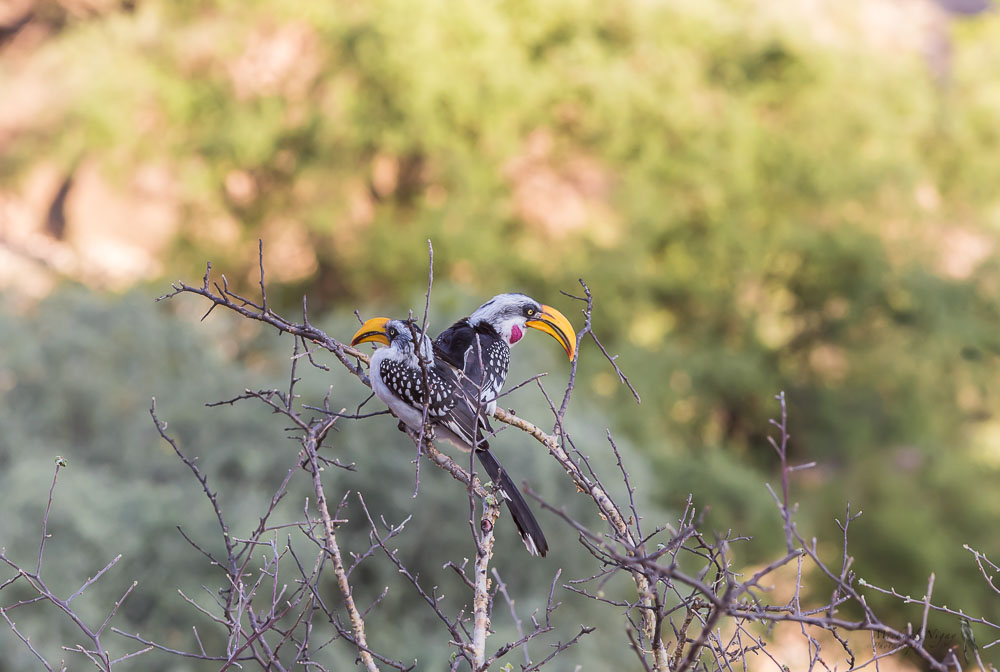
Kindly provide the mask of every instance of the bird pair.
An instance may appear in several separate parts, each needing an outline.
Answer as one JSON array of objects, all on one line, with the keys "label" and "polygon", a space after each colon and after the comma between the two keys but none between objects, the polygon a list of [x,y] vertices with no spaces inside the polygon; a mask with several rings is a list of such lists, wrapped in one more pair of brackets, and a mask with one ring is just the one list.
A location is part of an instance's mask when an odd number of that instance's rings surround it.
[{"label": "bird pair", "polygon": [[423,423],[425,405],[428,420],[438,435],[465,449],[473,448],[491,480],[499,486],[522,540],[531,554],[545,556],[548,545],[538,523],[516,485],[496,458],[484,436],[493,433],[486,417],[493,414],[508,373],[511,347],[523,337],[526,328],[541,330],[557,340],[573,360],[577,336],[567,318],[554,308],[540,303],[523,294],[502,294],[492,298],[467,317],[459,320],[432,341],[414,322],[380,317],[367,320],[352,337],[351,346],[373,341],[388,346],[373,353],[370,362],[370,378],[374,392],[407,427],[419,431]]}]

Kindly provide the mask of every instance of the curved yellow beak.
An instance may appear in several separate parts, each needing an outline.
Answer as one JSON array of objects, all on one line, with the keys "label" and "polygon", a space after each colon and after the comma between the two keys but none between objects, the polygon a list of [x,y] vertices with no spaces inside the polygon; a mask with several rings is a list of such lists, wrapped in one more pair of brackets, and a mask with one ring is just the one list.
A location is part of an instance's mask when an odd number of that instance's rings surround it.
[{"label": "curved yellow beak", "polygon": [[367,320],[354,335],[350,344],[353,346],[366,342],[376,342],[388,346],[390,343],[385,331],[386,325],[390,320],[390,318],[380,317]]},{"label": "curved yellow beak", "polygon": [[576,334],[569,320],[559,311],[549,305],[542,305],[542,313],[536,318],[525,322],[525,326],[543,331],[557,340],[564,348],[570,361],[574,359],[576,339]]}]

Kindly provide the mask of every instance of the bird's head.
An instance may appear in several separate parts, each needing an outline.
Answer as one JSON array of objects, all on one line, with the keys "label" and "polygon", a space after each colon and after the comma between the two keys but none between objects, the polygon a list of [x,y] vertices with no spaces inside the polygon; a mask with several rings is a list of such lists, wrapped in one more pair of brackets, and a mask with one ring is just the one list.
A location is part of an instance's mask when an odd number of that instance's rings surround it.
[{"label": "bird's head", "polygon": [[513,293],[496,295],[477,309],[469,318],[469,322],[474,326],[482,322],[488,323],[512,346],[523,337],[526,327],[540,330],[555,338],[565,350],[570,360],[575,356],[576,334],[568,319],[561,312],[550,306],[542,304],[523,294]]},{"label": "bird's head", "polygon": [[387,346],[401,356],[409,356],[415,354],[414,343],[414,334],[420,342],[421,353],[428,361],[432,361],[433,357],[432,343],[429,339],[412,320],[398,320],[382,317],[376,317],[366,321],[352,337],[351,345],[355,346],[367,342],[374,342]]}]

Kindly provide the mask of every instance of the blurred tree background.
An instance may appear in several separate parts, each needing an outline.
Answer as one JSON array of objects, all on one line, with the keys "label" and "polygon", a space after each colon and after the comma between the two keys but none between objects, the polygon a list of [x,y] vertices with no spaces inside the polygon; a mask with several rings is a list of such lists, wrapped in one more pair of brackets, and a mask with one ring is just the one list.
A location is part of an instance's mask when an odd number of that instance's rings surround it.
[{"label": "blurred tree background", "polygon": [[[10,0],[0,8],[0,418],[0,545],[31,556],[55,454],[71,460],[57,495],[54,541],[73,551],[49,557],[70,586],[123,552],[117,578],[144,586],[125,614],[134,631],[186,633],[192,618],[174,590],[214,580],[191,572],[197,561],[172,526],[210,533],[211,510],[187,506],[198,485],[160,442],[146,412],[152,395],[185,444],[201,458],[247,526],[290,465],[281,429],[253,408],[208,411],[202,403],[282,382],[291,343],[218,315],[197,324],[202,309],[188,298],[153,306],[169,279],[200,279],[206,259],[249,294],[257,281],[256,239],[263,238],[271,301],[292,317],[307,293],[314,318],[343,340],[354,330],[351,311],[399,315],[422,306],[429,237],[435,246],[434,332],[498,291],[521,290],[576,315],[558,290],[575,291],[580,276],[595,290],[595,328],[644,397],[637,407],[596,352],[584,352],[575,414],[595,430],[587,448],[609,460],[603,432],[609,427],[646,477],[647,504],[667,520],[692,491],[712,528],[755,537],[736,550],[739,563],[760,563],[781,540],[775,507],[762,483],[774,478],[775,460],[765,438],[778,389],[789,395],[794,460],[819,463],[796,483],[805,528],[836,547],[845,500],[866,513],[853,527],[854,569],[865,578],[919,596],[932,570],[944,603],[999,618],[1000,600],[986,594],[963,543],[1000,555],[1000,421],[996,416],[1000,346],[1000,81],[1000,17],[991,12],[965,16],[926,0],[776,0],[404,2]],[[357,476],[331,475],[344,490],[398,476],[398,490],[382,504],[396,520],[412,507],[408,444],[387,419],[351,424],[336,441],[360,467]],[[507,575],[527,603],[545,591],[558,564],[587,571],[585,561],[571,553],[537,569],[510,557]],[[550,370],[546,385],[557,390],[566,370],[557,350],[532,338],[518,349],[520,374]],[[455,504],[444,486],[421,493],[427,535]],[[401,633],[427,661],[443,654],[420,648],[436,624],[419,620]],[[508,461],[543,481],[542,457],[510,449]],[[510,403],[529,418],[538,396],[522,390]],[[542,523],[570,549],[574,536],[547,515]],[[144,669],[196,669],[146,657]],[[0,670],[30,669],[26,658],[0,661]],[[317,378],[308,389],[318,402],[330,381]],[[596,634],[587,655],[607,656]],[[344,406],[361,393],[344,382]],[[19,644],[2,631],[3,650]]]}]

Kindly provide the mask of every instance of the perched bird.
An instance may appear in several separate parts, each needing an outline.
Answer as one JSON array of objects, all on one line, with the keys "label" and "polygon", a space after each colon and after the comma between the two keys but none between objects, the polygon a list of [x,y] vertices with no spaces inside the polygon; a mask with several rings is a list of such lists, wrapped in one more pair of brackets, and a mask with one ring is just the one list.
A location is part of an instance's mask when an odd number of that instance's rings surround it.
[{"label": "perched bird", "polygon": [[507,293],[495,296],[475,310],[470,316],[460,319],[440,334],[434,342],[435,355],[462,372],[481,392],[480,399],[486,406],[486,415],[492,415],[508,373],[511,347],[525,335],[525,328],[533,328],[549,334],[561,344],[572,362],[575,352],[576,334],[568,319],[556,309],[538,302],[524,294]]},{"label": "perched bird", "polygon": [[492,481],[499,485],[523,542],[531,554],[544,556],[549,547],[538,523],[516,485],[490,450],[484,434],[492,432],[485,416],[486,405],[477,397],[479,389],[448,363],[436,358],[431,340],[412,322],[379,317],[366,321],[351,339],[352,347],[368,341],[388,346],[375,351],[370,360],[370,375],[373,391],[405,425],[416,431],[421,429],[425,402],[427,406],[427,417],[438,435],[465,449],[475,448],[477,456]]}]

